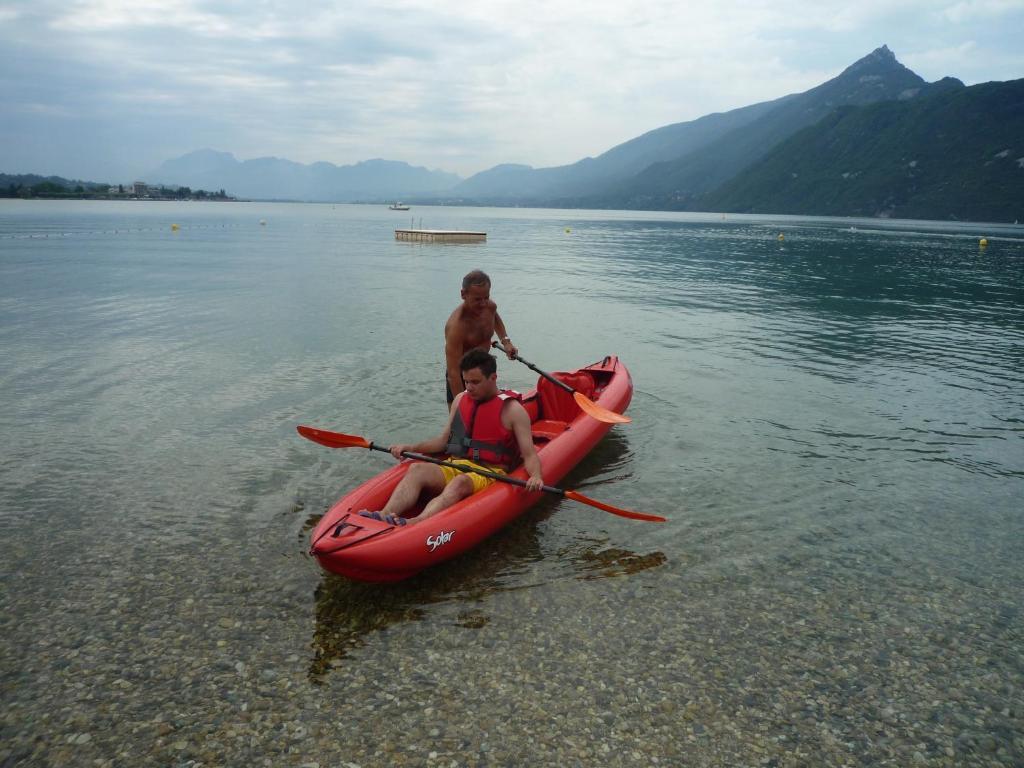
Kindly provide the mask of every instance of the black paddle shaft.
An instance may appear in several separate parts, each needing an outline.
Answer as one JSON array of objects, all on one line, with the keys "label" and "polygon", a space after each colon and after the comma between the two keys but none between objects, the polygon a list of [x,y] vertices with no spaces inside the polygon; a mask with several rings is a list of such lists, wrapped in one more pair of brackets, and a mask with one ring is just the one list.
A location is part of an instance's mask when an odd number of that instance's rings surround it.
[{"label": "black paddle shaft", "polygon": [[[553,383],[570,393],[574,394],[576,390],[564,382],[561,381],[550,374],[540,369],[517,354],[512,356],[512,358],[522,363],[549,381]],[[504,348],[496,341],[492,342],[493,347],[504,350]]]},{"label": "black paddle shaft", "polygon": [[[411,459],[432,463],[441,466],[448,467],[466,473],[473,473],[488,477],[493,479],[526,488],[527,482],[521,479],[475,467],[468,467],[456,464],[423,454],[404,450],[401,455]],[[564,490],[553,486],[543,485],[540,490],[564,497]],[[390,453],[390,449],[378,446],[371,442],[368,447],[373,450]]]}]

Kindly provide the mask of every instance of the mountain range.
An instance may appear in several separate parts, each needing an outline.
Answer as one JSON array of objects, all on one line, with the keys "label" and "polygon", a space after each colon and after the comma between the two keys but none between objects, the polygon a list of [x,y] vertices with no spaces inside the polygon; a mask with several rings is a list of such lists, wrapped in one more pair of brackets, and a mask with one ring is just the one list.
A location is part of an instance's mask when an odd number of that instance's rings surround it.
[{"label": "mountain range", "polygon": [[879,216],[1012,221],[1024,216],[1024,80],[966,86],[951,76],[930,84],[900,63],[884,45],[849,66],[836,77],[807,91],[655,129],[597,155],[566,166],[538,168],[522,165],[500,165],[463,180],[454,174],[381,159],[345,166],[320,163],[305,165],[277,158],[237,161],[230,153],[203,150],[166,162],[147,177],[147,181],[229,191],[239,197],[343,202],[401,200],[406,202]]},{"label": "mountain range", "polygon": [[324,161],[307,165],[274,157],[239,161],[230,153],[204,149],[167,161],[147,175],[147,181],[208,189],[227,189],[233,196],[264,199],[336,202],[394,199],[437,194],[449,189],[461,180],[457,175],[410,165],[403,162],[375,159],[341,167]]},{"label": "mountain range", "polygon": [[[550,199],[580,197],[585,199],[609,196],[630,207],[674,207],[734,176],[778,142],[827,115],[838,106],[868,104],[883,99],[912,99],[928,87],[925,81],[898,62],[885,45],[848,67],[837,77],[806,92],[661,128],[618,146],[596,158],[588,158],[573,165],[536,171],[519,169],[514,177],[505,172],[494,178],[491,171],[476,175],[455,190],[494,201],[531,196]],[[602,195],[594,195],[595,186],[606,188]]]},{"label": "mountain range", "polygon": [[792,213],[816,215],[868,216],[1006,221],[1024,220],[1024,79],[933,92],[909,102],[881,102],[861,108],[839,108],[817,123],[780,142],[755,163],[699,200],[700,206],[713,211]]}]

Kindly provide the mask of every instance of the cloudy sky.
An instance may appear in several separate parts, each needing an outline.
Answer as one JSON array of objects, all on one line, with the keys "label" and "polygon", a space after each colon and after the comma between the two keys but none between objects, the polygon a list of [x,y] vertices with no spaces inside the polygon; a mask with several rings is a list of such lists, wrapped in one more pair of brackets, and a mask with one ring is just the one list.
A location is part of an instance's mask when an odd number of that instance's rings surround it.
[{"label": "cloudy sky", "polygon": [[926,81],[952,74],[967,83],[1024,78],[1024,0],[712,0],[707,2],[570,0],[337,2],[304,3],[285,0],[0,0],[0,172],[50,174],[101,181],[131,181],[166,160],[202,147],[228,151],[241,160],[267,156],[347,164],[378,157],[469,175],[506,161],[538,167],[570,163],[661,126],[801,91],[832,77],[883,43]]}]

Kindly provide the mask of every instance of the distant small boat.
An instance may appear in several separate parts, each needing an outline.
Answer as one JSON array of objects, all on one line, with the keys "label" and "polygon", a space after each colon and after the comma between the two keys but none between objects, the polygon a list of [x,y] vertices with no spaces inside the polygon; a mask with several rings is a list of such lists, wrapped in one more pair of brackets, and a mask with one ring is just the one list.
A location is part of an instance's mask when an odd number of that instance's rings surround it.
[{"label": "distant small boat", "polygon": [[391,210],[402,211],[406,211],[410,210],[410,207],[401,203],[402,202],[398,201],[388,207]]}]

